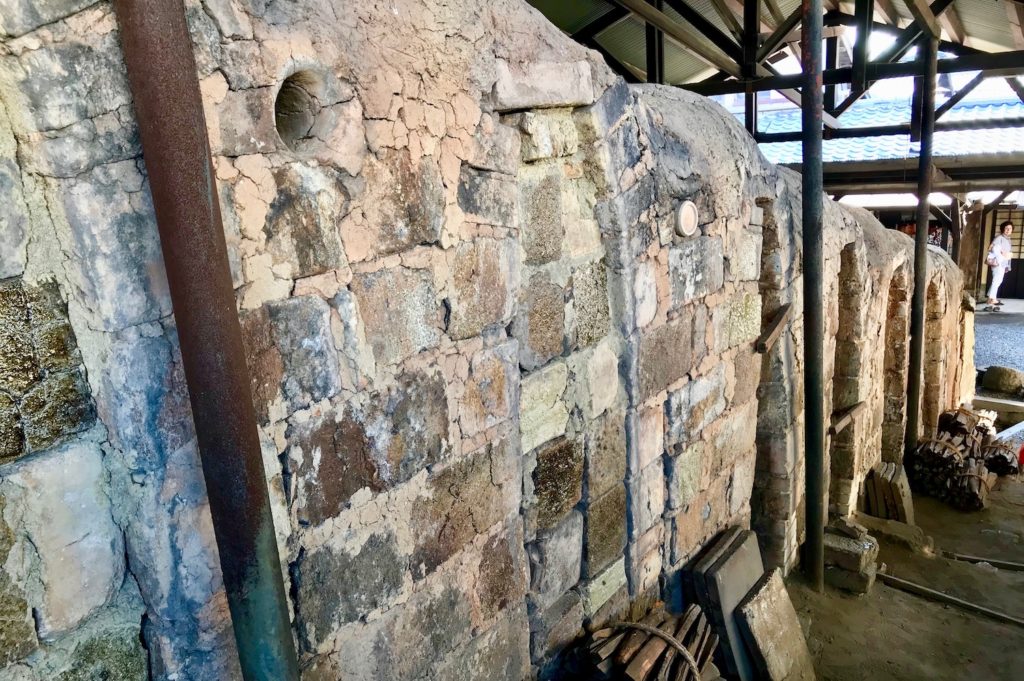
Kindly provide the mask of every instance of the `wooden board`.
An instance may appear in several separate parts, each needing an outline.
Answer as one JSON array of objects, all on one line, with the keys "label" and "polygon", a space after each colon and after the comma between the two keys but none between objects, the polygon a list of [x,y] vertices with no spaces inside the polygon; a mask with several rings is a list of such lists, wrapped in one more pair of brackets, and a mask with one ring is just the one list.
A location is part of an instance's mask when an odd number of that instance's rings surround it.
[{"label": "wooden board", "polygon": [[704,611],[714,613],[719,644],[726,671],[741,681],[751,681],[755,678],[753,666],[745,647],[736,616],[735,609],[762,576],[764,571],[756,536],[752,531],[743,531],[740,537],[705,575],[710,600],[704,607]]}]

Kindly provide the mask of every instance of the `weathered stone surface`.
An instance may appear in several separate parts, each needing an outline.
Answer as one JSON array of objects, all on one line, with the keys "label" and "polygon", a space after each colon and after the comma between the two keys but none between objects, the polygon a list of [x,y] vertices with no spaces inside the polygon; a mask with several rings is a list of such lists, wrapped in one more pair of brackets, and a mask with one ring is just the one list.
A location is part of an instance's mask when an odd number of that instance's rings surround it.
[{"label": "weathered stone surface", "polygon": [[477,335],[487,327],[506,324],[511,317],[515,301],[514,290],[517,284],[518,251],[513,240],[478,239],[472,242],[460,244],[456,249],[451,260],[450,305],[451,310],[448,331],[452,338],[463,339]]},{"label": "weathered stone surface", "polygon": [[406,560],[398,553],[394,536],[389,532],[371,534],[353,553],[325,546],[300,556],[294,571],[294,578],[297,583],[297,606],[300,630],[307,645],[314,646],[328,636],[340,625],[353,621],[389,603],[399,593],[407,568]]},{"label": "weathered stone surface", "polygon": [[834,565],[840,568],[854,572],[865,572],[870,564],[874,564],[877,557],[879,548],[877,540],[869,536],[859,540],[841,535],[828,533],[824,535],[825,565]]},{"label": "weathered stone surface", "polygon": [[481,123],[474,138],[468,161],[474,168],[482,168],[509,175],[515,175],[520,162],[521,136],[509,120],[502,121],[499,116],[484,114],[481,118]]},{"label": "weathered stone surface", "polygon": [[519,373],[516,368],[516,347],[514,343],[507,343],[500,346],[483,350],[475,354],[470,361],[469,374],[463,396],[459,403],[459,419],[463,436],[471,436],[506,420],[512,416],[514,397],[519,385]]},{"label": "weathered stone surface", "polygon": [[685,240],[669,250],[669,264],[672,287],[672,300],[674,307],[717,291],[724,284],[724,259],[721,240],[717,238],[700,236]]},{"label": "weathered stone surface", "polygon": [[627,578],[624,557],[611,565],[599,575],[591,580],[582,588],[582,592],[586,615],[591,617],[614,597],[616,593],[623,589],[627,583]]},{"label": "weathered stone surface", "polygon": [[439,677],[443,679],[457,679],[461,681],[520,681],[530,675],[529,625],[526,619],[525,608],[520,607],[503,617],[501,621],[490,630],[453,652],[440,668]]},{"label": "weathered stone surface", "polygon": [[993,366],[986,369],[982,378],[982,386],[986,389],[1010,395],[1018,396],[1024,392],[1024,372],[1010,368],[997,366]]},{"label": "weathered stone surface", "polygon": [[502,174],[463,167],[458,192],[459,206],[466,215],[467,219],[484,224],[507,227],[513,227],[516,223],[516,186],[511,178]]},{"label": "weathered stone surface", "polygon": [[759,294],[746,293],[731,300],[729,304],[728,333],[728,346],[733,347],[745,343],[750,343],[758,338],[761,328],[761,298]]},{"label": "weathered stone surface", "polygon": [[619,395],[620,380],[618,363],[619,359],[610,342],[599,343],[591,352],[577,353],[570,358],[568,363],[574,378],[572,386],[573,399],[580,409],[584,419],[589,421],[600,416],[614,406]]},{"label": "weathered stone surface", "polygon": [[497,81],[494,86],[494,107],[499,111],[518,109],[584,105],[593,103],[595,97],[590,64],[586,60],[566,63],[540,61],[520,64],[511,64],[499,60],[496,64],[497,70]]},{"label": "weathered stone surface", "polygon": [[690,321],[683,316],[673,321],[650,330],[641,337],[639,351],[639,396],[644,400],[663,390],[686,375],[691,368],[692,332]]},{"label": "weathered stone surface", "polygon": [[456,462],[436,475],[428,484],[429,496],[415,500],[412,514],[416,545],[411,561],[414,576],[418,579],[427,576],[479,534],[483,533],[515,511],[519,502],[518,478],[492,476],[492,470],[514,468],[512,443],[506,440],[487,447],[485,452],[475,454]]},{"label": "weathered stone surface", "polygon": [[434,283],[430,271],[400,267],[357,275],[350,286],[357,299],[368,339],[377,363],[385,365],[395,364],[420,351],[433,346],[439,341],[442,324],[442,307],[436,302]]},{"label": "weathered stone surface", "polygon": [[74,334],[67,317],[67,309],[54,282],[45,282],[38,286],[26,286],[19,277],[0,282],[0,463],[16,459],[27,452],[42,450],[73,434],[88,428],[95,420],[95,410],[82,368],[82,362]]},{"label": "weathered stone surface", "polygon": [[74,443],[25,461],[0,480],[0,494],[6,497],[8,507],[18,506],[21,526],[19,530],[32,544],[43,589],[40,603],[32,603],[40,637],[48,641],[71,631],[91,614],[106,604],[120,587],[124,574],[124,546],[121,532],[113,521],[100,448],[96,444]]},{"label": "weathered stone surface", "polygon": [[700,489],[701,475],[704,464],[704,443],[697,442],[682,450],[677,456],[669,457],[666,469],[668,478],[668,507],[674,510],[685,507],[695,499]]},{"label": "weathered stone surface", "polygon": [[652,322],[656,315],[658,307],[658,294],[655,276],[655,267],[649,260],[637,264],[634,275],[633,286],[633,294],[635,298],[635,322],[637,327],[642,329]]},{"label": "weathered stone surface", "polygon": [[726,406],[725,396],[726,380],[724,365],[719,364],[709,373],[692,381],[679,390],[670,394],[667,409],[667,416],[669,421],[668,442],[674,444],[686,440],[695,436],[722,414]]},{"label": "weathered stone surface", "polygon": [[56,677],[57,681],[141,681],[148,678],[147,656],[136,631],[125,628],[118,631],[108,632],[89,638],[76,647],[65,671]]},{"label": "weathered stone surface", "polygon": [[639,411],[637,415],[635,425],[634,446],[630,451],[629,469],[633,471],[638,471],[643,469],[661,456],[664,450],[664,422],[665,416],[663,404],[659,404]]},{"label": "weathered stone surface", "polygon": [[514,336],[519,340],[519,362],[524,369],[531,370],[562,354],[565,340],[565,314],[566,308],[565,293],[561,287],[553,283],[545,272],[539,271],[533,274],[521,293],[518,311],[512,326]]},{"label": "weathered stone surface", "polygon": [[3,0],[0,5],[0,34],[14,36],[18,36],[74,13],[92,4],[89,0]]},{"label": "weathered stone surface", "polygon": [[542,533],[528,548],[531,576],[531,596],[537,609],[543,610],[549,607],[580,580],[584,538],[584,517],[579,511],[573,511],[550,531]]},{"label": "weathered stone surface", "polygon": [[586,520],[584,578],[593,578],[608,565],[623,554],[627,538],[627,502],[625,485],[619,484],[602,497],[588,503]]},{"label": "weathered stone surface", "polygon": [[561,258],[563,241],[565,233],[562,185],[563,177],[556,167],[539,167],[521,171],[519,178],[519,206],[522,244],[525,252],[525,265],[541,265]]},{"label": "weathered stone surface", "polygon": [[337,228],[347,207],[347,197],[338,173],[329,169],[311,167],[304,164],[296,163],[274,170],[274,178],[279,192],[269,207],[264,229],[268,242],[268,248],[277,263],[287,263],[291,268],[291,276],[295,278],[317,275],[346,264]]},{"label": "weathered stone surface", "polygon": [[571,285],[573,316],[577,347],[588,347],[596,343],[608,333],[610,324],[606,269],[602,260],[577,269],[573,274]]},{"label": "weathered stone surface", "polygon": [[826,566],[824,574],[826,583],[835,588],[857,594],[869,593],[875,582],[877,575],[876,565],[872,563],[863,571],[855,572],[835,566]]},{"label": "weathered stone surface", "polygon": [[625,413],[621,411],[609,411],[596,423],[591,428],[586,437],[586,497],[589,504],[622,483],[626,473],[626,452]]},{"label": "weathered stone surface", "polygon": [[[29,606],[22,588],[13,583],[8,573],[0,568],[0,664],[7,665],[26,657],[37,647],[36,631]],[[0,566],[4,565],[8,560],[15,543],[15,536],[12,529],[4,520],[4,510],[7,502],[4,496],[0,496]]]},{"label": "weathered stone surface", "polygon": [[540,112],[529,112],[507,116],[507,124],[516,126],[522,133],[522,160],[527,162],[572,155],[578,150],[579,143],[577,131],[571,110],[564,109]]},{"label": "weathered stone surface", "polygon": [[348,258],[353,261],[404,251],[418,244],[431,244],[439,241],[444,219],[444,193],[441,177],[434,161],[425,157],[414,163],[404,151],[384,150],[379,160],[372,156],[368,157],[363,176],[369,186],[375,187],[373,201],[363,203],[362,209],[365,219],[356,226],[342,228],[341,235]]},{"label": "weathered stone surface", "polygon": [[[532,618],[531,653],[536,661],[555,654],[573,642],[582,632],[584,612],[582,599],[577,591],[569,591],[542,612]],[[558,678],[542,673],[542,678]]]},{"label": "weathered stone surface", "polygon": [[768,681],[815,681],[816,676],[812,659],[798,618],[783,581],[780,570],[776,569],[766,575],[755,585],[750,594],[738,608],[739,618],[759,672],[759,677]]},{"label": "weathered stone surface", "polygon": [[[0,196],[7,196],[5,210],[0,213],[0,280],[22,275],[26,264],[29,220],[27,206],[24,200],[20,170],[15,160],[17,153],[17,146],[5,113],[0,113]],[[0,34],[4,30],[2,24],[4,19],[0,17]],[[0,11],[0,15],[7,15],[6,11]]]},{"label": "weathered stone surface", "polygon": [[583,461],[583,448],[580,442],[562,438],[537,451],[537,463],[533,475],[534,494],[536,499],[536,526],[542,529],[552,527],[581,500],[582,493]]},{"label": "weathered stone surface", "polygon": [[281,394],[293,410],[337,394],[341,387],[338,359],[330,329],[330,308],[320,297],[304,296],[267,304],[267,312],[272,330],[275,348],[280,354],[283,368]]},{"label": "weathered stone surface", "polygon": [[564,363],[556,363],[523,379],[520,400],[520,424],[522,447],[525,453],[564,433],[569,415],[565,404],[562,398],[567,388],[568,371]]},{"label": "weathered stone surface", "polygon": [[526,585],[522,568],[523,562],[521,537],[504,532],[490,538],[483,547],[479,569],[478,582],[476,590],[483,617],[488,620],[496,616],[502,611],[522,599],[526,589]]},{"label": "weathered stone surface", "polygon": [[660,521],[665,505],[665,478],[663,466],[660,461],[656,461],[638,473],[628,482],[629,490],[630,516],[632,520],[630,529],[631,537],[635,538],[647,531]]}]

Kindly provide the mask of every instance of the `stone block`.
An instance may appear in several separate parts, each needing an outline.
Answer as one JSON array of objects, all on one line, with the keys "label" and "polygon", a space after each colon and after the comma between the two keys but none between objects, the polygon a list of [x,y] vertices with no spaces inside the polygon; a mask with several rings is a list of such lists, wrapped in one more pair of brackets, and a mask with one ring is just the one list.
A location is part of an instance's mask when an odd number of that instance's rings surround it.
[{"label": "stone block", "polygon": [[599,575],[591,579],[583,585],[581,592],[587,617],[592,617],[603,607],[621,590],[627,586],[627,579],[625,563],[625,558],[623,557],[608,567]]},{"label": "stone block", "polygon": [[574,401],[579,408],[584,419],[589,421],[600,416],[615,404],[619,394],[620,379],[618,368],[618,358],[609,342],[599,344],[590,352],[573,354],[568,363],[574,378],[572,389]]},{"label": "stone block", "polygon": [[834,588],[858,594],[864,594],[869,593],[875,582],[877,575],[877,569],[875,564],[870,564],[864,571],[855,572],[835,566],[829,566],[825,568],[825,582]]},{"label": "stone block", "polygon": [[633,283],[633,291],[636,302],[635,313],[635,320],[637,328],[644,328],[654,320],[658,307],[658,294],[655,276],[655,266],[649,261],[644,261],[636,264]]},{"label": "stone block", "polygon": [[549,607],[532,618],[531,635],[531,655],[535,661],[553,656],[572,643],[583,633],[584,608],[582,599],[577,591],[571,591],[565,594]]},{"label": "stone block", "polygon": [[[667,442],[671,445],[694,438],[722,414],[726,407],[725,393],[726,385],[725,366],[719,363],[709,373],[695,379],[680,389],[670,394],[667,406]],[[751,426],[756,429],[756,418]]]},{"label": "stone block", "polygon": [[752,346],[748,348],[741,348],[734,359],[735,383],[731,405],[743,405],[755,399],[760,382],[762,357]]},{"label": "stone block", "polygon": [[434,284],[430,271],[398,267],[354,276],[351,288],[356,298],[369,342],[378,365],[394,365],[414,354],[438,344],[443,324],[442,307],[436,299]]},{"label": "stone block", "polygon": [[274,105],[278,90],[269,86],[242,90],[225,89],[221,100],[216,103],[209,115],[211,130],[210,141],[212,154],[236,157],[235,156],[273,152],[283,147],[276,126]]},{"label": "stone block", "polygon": [[520,402],[520,426],[523,452],[527,452],[544,443],[564,433],[569,416],[563,397],[567,388],[568,372],[566,365],[562,363],[556,363],[522,379]]},{"label": "stone block", "polygon": [[264,228],[269,252],[273,255],[275,264],[286,263],[290,266],[292,277],[296,279],[315,275],[347,265],[337,228],[345,214],[348,204],[340,173],[329,168],[313,167],[300,163],[294,163],[274,170],[273,175],[277,188],[277,194],[269,207]]},{"label": "stone block", "polygon": [[458,200],[459,206],[469,220],[485,224],[504,227],[516,227],[516,184],[513,179],[503,174],[479,170],[463,165],[458,190]]},{"label": "stone block", "polygon": [[99,679],[124,680],[146,679],[149,673],[147,651],[143,648],[137,625],[135,627],[125,626],[92,632],[75,646],[62,672],[55,677],[56,681],[95,681]]},{"label": "stone block", "polygon": [[476,587],[476,594],[480,604],[482,618],[489,621],[507,608],[521,602],[527,588],[524,571],[525,562],[521,535],[502,532],[492,537],[484,544],[481,554]]},{"label": "stone block", "polygon": [[665,478],[664,469],[661,461],[656,461],[641,471],[627,483],[629,488],[630,514],[631,521],[630,528],[630,536],[633,540],[660,522],[665,506]]},{"label": "stone block", "polygon": [[511,317],[515,303],[514,291],[517,286],[518,260],[518,250],[513,240],[478,239],[472,242],[460,244],[455,250],[450,262],[450,321],[448,327],[449,335],[454,339],[463,339],[478,335],[486,328],[497,325],[505,326]]},{"label": "stone block", "polygon": [[68,245],[64,247],[69,258],[65,267],[93,328],[112,331],[163,318],[172,312],[156,223],[147,183],[134,160],[98,166],[72,180],[61,181],[56,190],[60,194],[53,199],[61,202],[70,232]]},{"label": "stone block", "polygon": [[536,608],[543,611],[551,606],[580,580],[584,538],[584,516],[578,511],[573,511],[549,531],[540,534],[535,542],[529,545],[527,550],[530,562],[530,583],[531,598]]},{"label": "stone block", "polygon": [[984,371],[982,378],[982,385],[985,389],[1009,395],[1018,396],[1024,393],[1024,371],[998,366],[991,366]]},{"label": "stone block", "polygon": [[668,508],[674,510],[686,507],[696,498],[701,488],[701,478],[705,463],[705,446],[703,442],[698,441],[683,449],[681,453],[668,459],[666,470],[668,478],[668,495],[667,502]]},{"label": "stone block", "polygon": [[625,413],[621,411],[609,411],[598,421],[592,425],[586,437],[586,496],[588,504],[621,484],[626,474],[626,450]]},{"label": "stone block", "polygon": [[664,523],[657,523],[629,544],[627,552],[629,563],[629,577],[631,593],[640,594],[656,589],[663,569]]},{"label": "stone block", "polygon": [[496,63],[497,78],[493,91],[495,111],[589,105],[594,102],[595,97],[590,64],[586,61],[565,62],[536,61],[525,63],[509,63],[500,59]]},{"label": "stone block", "polygon": [[758,678],[768,681],[815,681],[816,677],[814,666],[797,614],[786,589],[780,570],[776,569],[764,576],[754,587],[738,608],[741,627],[758,671]]},{"label": "stone block", "polygon": [[514,398],[519,386],[519,372],[516,365],[516,344],[507,343],[500,346],[485,349],[473,355],[470,361],[469,374],[459,406],[459,419],[463,436],[471,436],[511,418]]},{"label": "stone block", "polygon": [[579,145],[578,136],[571,109],[558,109],[555,110],[527,112],[506,117],[506,123],[516,127],[522,134],[521,153],[523,162],[531,162],[543,159],[570,156],[577,152]]},{"label": "stone block", "polygon": [[501,479],[492,478],[492,470],[497,471],[511,463],[515,455],[510,441],[504,440],[487,447],[484,452],[471,455],[455,462],[432,477],[428,484],[428,495],[416,499],[412,509],[412,524],[414,531],[415,547],[411,561],[414,578],[420,579],[430,574],[451,557],[460,551],[472,540],[516,511],[520,497],[518,476]]},{"label": "stone block", "polygon": [[668,323],[649,330],[641,336],[639,347],[639,391],[640,401],[645,401],[687,375],[691,368],[692,334],[691,321],[685,317],[680,317]]},{"label": "stone block", "polygon": [[521,291],[518,311],[512,326],[513,335],[519,342],[519,363],[525,370],[531,370],[562,354],[565,348],[565,316],[566,308],[565,291],[559,286],[553,283],[547,273],[539,271],[533,274]]},{"label": "stone block", "polygon": [[0,4],[0,34],[15,37],[25,34],[37,28],[71,15],[93,4],[87,0],[3,0]]},{"label": "stone block", "polygon": [[291,409],[298,409],[336,394],[341,390],[340,370],[338,358],[330,328],[330,308],[324,300],[315,296],[302,296],[266,304],[267,312],[275,349],[280,355],[283,370],[281,386],[281,393]]},{"label": "stone block", "polygon": [[121,586],[125,569],[125,549],[122,534],[112,518],[102,452],[96,444],[73,443],[25,461],[0,481],[0,494],[6,498],[6,505],[19,508],[20,522],[18,533],[30,542],[42,590],[39,602],[32,602],[39,638],[50,641],[73,630],[112,599]]},{"label": "stone block", "polygon": [[297,592],[298,627],[306,644],[315,649],[318,642],[326,640],[343,624],[354,621],[390,603],[399,594],[407,569],[407,560],[399,553],[394,535],[389,531],[370,534],[362,544],[352,551],[326,546],[301,554],[293,571]]},{"label": "stone block", "polygon": [[379,159],[372,155],[367,157],[362,175],[371,194],[364,199],[362,206],[365,221],[341,228],[341,235],[349,260],[359,261],[379,256],[402,252],[420,244],[433,244],[439,242],[444,221],[444,185],[435,161],[429,157],[424,157],[414,164],[405,150],[382,150]]},{"label": "stone block", "polygon": [[11,461],[29,452],[42,450],[73,434],[88,428],[95,420],[95,412],[75,336],[68,319],[66,306],[55,283],[46,281],[38,286],[25,286],[19,276],[0,283],[0,387],[0,463]]},{"label": "stone block", "polygon": [[852,572],[865,572],[869,565],[874,564],[877,558],[879,547],[877,542],[874,538],[869,536],[860,540],[842,535],[827,533],[824,537],[825,565],[833,565]]},{"label": "stone block", "polygon": [[761,296],[756,293],[743,293],[742,295],[731,300],[729,304],[728,335],[729,347],[734,347],[746,343],[751,343],[759,337],[761,329]]},{"label": "stone block", "polygon": [[727,254],[725,258],[727,280],[732,281],[757,281],[760,275],[762,243],[763,239],[760,230],[743,228],[732,231],[727,238],[725,250]]},{"label": "stone block", "polygon": [[607,284],[607,274],[603,261],[597,261],[576,269],[573,273],[570,286],[570,290],[576,346],[582,348],[593,345],[606,336],[610,328],[610,317]]},{"label": "stone block", "polygon": [[662,456],[664,449],[664,408],[661,404],[639,410],[636,419],[636,431],[633,441],[635,445],[630,451],[629,469],[635,472],[643,469]]},{"label": "stone block", "polygon": [[502,120],[496,115],[484,114],[474,136],[467,161],[471,166],[515,176],[520,163],[520,152],[523,145],[521,135],[510,118]]},{"label": "stone block", "polygon": [[512,610],[494,627],[462,646],[449,656],[440,668],[438,677],[442,679],[457,679],[461,681],[521,681],[530,676],[529,625],[524,606]]},{"label": "stone block", "polygon": [[13,136],[5,137],[7,132],[3,126],[4,121],[0,117],[0,195],[8,197],[6,209],[0,213],[0,280],[22,275],[26,264],[26,251],[28,240],[29,217],[22,193],[20,171],[14,160],[15,153]]},{"label": "stone block", "polygon": [[536,456],[536,466],[532,474],[536,511],[536,525],[538,529],[547,529],[557,524],[581,500],[584,457],[582,443],[564,438],[560,438],[539,450]]},{"label": "stone block", "polygon": [[724,285],[724,259],[721,240],[716,237],[697,236],[683,241],[669,250],[669,266],[672,289],[672,305],[676,307],[719,290]]},{"label": "stone block", "polygon": [[565,231],[564,218],[565,210],[562,184],[565,180],[557,167],[537,166],[521,169],[519,177],[519,211],[521,230],[521,240],[525,255],[524,262],[528,265],[540,265],[557,260],[561,257]]},{"label": "stone block", "polygon": [[[8,573],[0,567],[0,664],[7,666],[31,654],[38,647],[35,626],[23,587],[12,581]],[[3,515],[6,504],[6,498],[0,494],[0,566],[6,564],[15,545],[16,538],[12,529],[5,521]]]},{"label": "stone block", "polygon": [[603,496],[589,502],[586,511],[586,530],[584,540],[585,549],[584,578],[593,578],[612,562],[621,556],[626,545],[627,533],[627,506],[626,491],[623,484],[619,484]]}]

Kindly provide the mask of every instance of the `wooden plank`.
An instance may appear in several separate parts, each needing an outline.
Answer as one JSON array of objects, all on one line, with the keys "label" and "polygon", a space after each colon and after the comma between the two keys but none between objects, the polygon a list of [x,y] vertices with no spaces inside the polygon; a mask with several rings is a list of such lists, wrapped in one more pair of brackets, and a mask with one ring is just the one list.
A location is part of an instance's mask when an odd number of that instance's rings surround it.
[{"label": "wooden plank", "polygon": [[987,563],[999,569],[1014,571],[1024,571],[1024,563],[1013,562],[997,559],[973,556],[942,550],[941,554],[945,557],[958,561],[973,563]]},{"label": "wooden plank", "polygon": [[[669,643],[665,639],[657,636],[651,636],[630,662],[625,671],[625,676],[633,681],[644,681],[660,659]],[[658,627],[672,635],[679,623],[678,618],[671,618]]]},{"label": "wooden plank", "polygon": [[[614,658],[617,664],[624,665],[628,664],[645,643],[650,635],[648,633],[638,630],[632,630],[627,634],[626,638],[616,652]],[[660,610],[648,615],[639,622],[652,627],[658,627],[668,616],[664,610]]]},{"label": "wooden plank", "polygon": [[888,586],[944,604],[952,605],[966,611],[985,616],[998,621],[1024,627],[1024,620],[1019,618],[972,603],[906,580],[901,579],[885,573],[879,572],[876,577]]},{"label": "wooden plank", "polygon": [[791,303],[785,303],[778,311],[761,336],[756,342],[756,351],[762,355],[767,352],[774,346],[786,325],[790,315],[792,307]]},{"label": "wooden plank", "polygon": [[926,0],[904,0],[906,5],[922,30],[937,38],[941,38],[941,29],[934,14]]},{"label": "wooden plank", "polygon": [[852,421],[857,414],[867,408],[867,401],[862,401],[840,412],[833,413],[831,421],[831,425],[829,429],[829,434],[833,436],[843,431]]}]

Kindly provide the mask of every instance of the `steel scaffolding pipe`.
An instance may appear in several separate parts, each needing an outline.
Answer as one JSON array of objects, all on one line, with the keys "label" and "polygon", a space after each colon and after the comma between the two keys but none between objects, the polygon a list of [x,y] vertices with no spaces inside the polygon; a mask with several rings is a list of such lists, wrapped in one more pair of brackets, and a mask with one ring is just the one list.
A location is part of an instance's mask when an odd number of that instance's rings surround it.
[{"label": "steel scaffolding pipe", "polygon": [[802,0],[803,26],[801,45],[802,76],[802,231],[803,253],[805,438],[805,487],[806,537],[803,560],[812,587],[820,592],[824,590],[824,554],[823,537],[825,521],[824,408],[823,350],[824,346],[823,273],[823,176],[822,153],[823,115],[822,43],[823,21],[821,0]]},{"label": "steel scaffolding pipe", "polygon": [[228,260],[193,50],[181,0],[116,0],[115,7],[163,252],[193,416],[242,674],[246,681],[298,681],[298,670],[249,381]]},{"label": "steel scaffolding pipe", "polygon": [[907,420],[904,448],[905,455],[911,453],[916,446],[920,431],[921,393],[924,343],[925,307],[927,280],[927,259],[928,225],[930,216],[929,195],[932,189],[932,153],[935,122],[935,90],[938,38],[932,37],[923,41],[920,64],[923,77],[921,105],[921,142],[918,169],[918,203],[915,239],[914,284],[911,305],[909,361],[908,379]]}]

